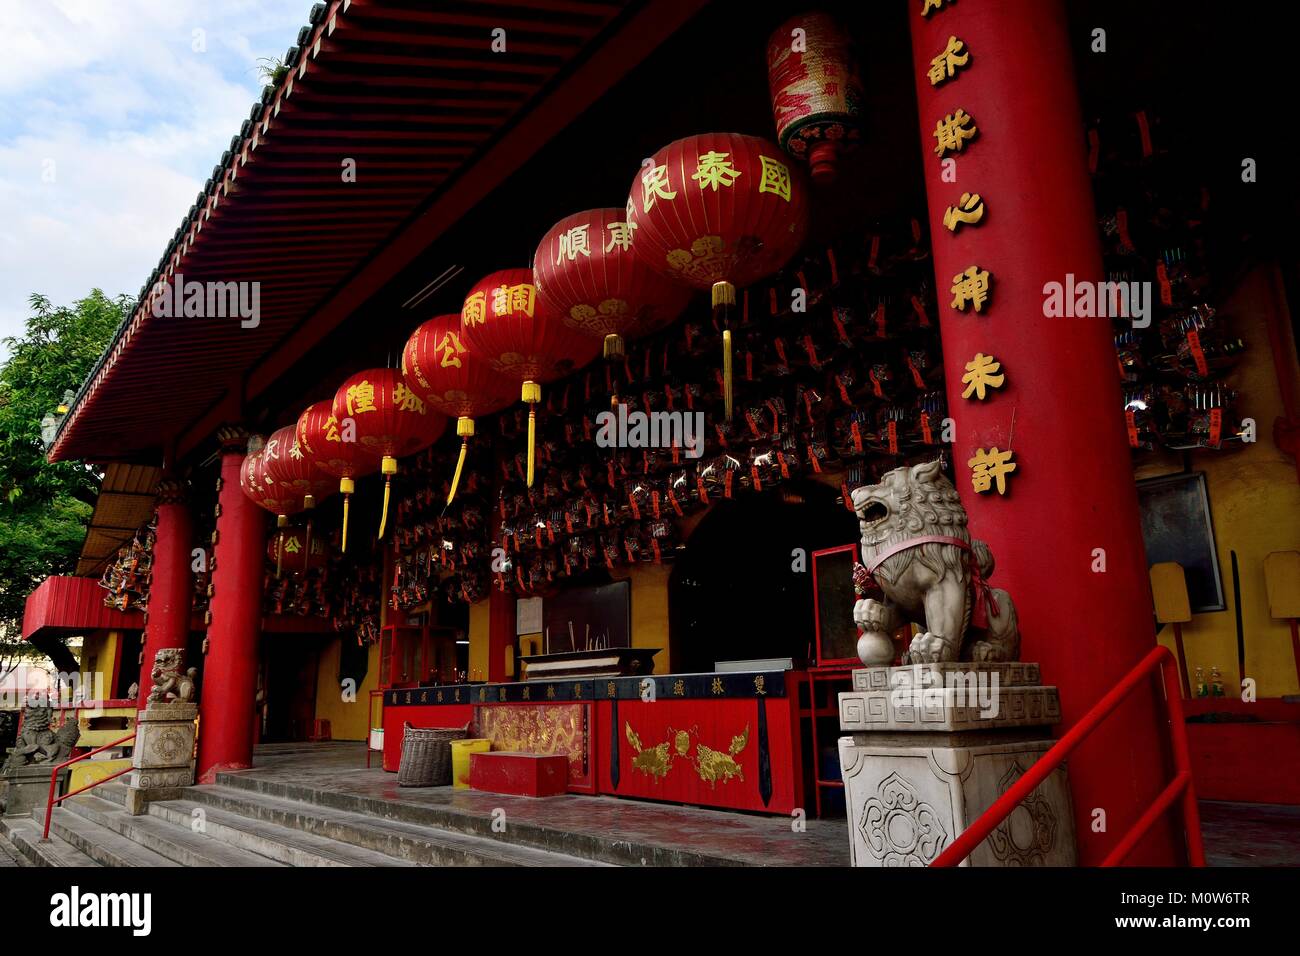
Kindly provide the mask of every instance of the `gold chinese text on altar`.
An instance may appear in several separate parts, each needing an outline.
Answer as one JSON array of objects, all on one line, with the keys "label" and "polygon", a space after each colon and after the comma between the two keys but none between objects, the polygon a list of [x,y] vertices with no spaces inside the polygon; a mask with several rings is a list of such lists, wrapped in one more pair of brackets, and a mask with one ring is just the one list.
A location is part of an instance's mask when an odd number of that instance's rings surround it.
[{"label": "gold chinese text on altar", "polygon": [[943,225],[951,232],[956,232],[959,226],[965,224],[976,225],[984,218],[985,206],[981,196],[977,193],[973,194],[964,192],[956,205],[947,207],[943,217]]},{"label": "gold chinese text on altar", "polygon": [[965,311],[968,306],[978,313],[988,301],[990,293],[990,273],[986,270],[980,270],[978,266],[973,265],[954,276],[950,290],[953,297],[950,304],[952,308],[958,311]]},{"label": "gold chinese text on altar", "polygon": [[945,50],[937,56],[931,59],[931,65],[928,71],[928,77],[932,86],[937,86],[954,77],[957,71],[968,64],[971,55],[966,48],[964,42],[955,36],[949,36]]},{"label": "gold chinese text on altar", "polygon": [[966,142],[974,138],[978,132],[978,128],[974,123],[973,118],[961,108],[946,116],[936,124],[933,134],[936,140],[935,153],[939,158],[950,152],[961,152]]},{"label": "gold chinese text on altar", "polygon": [[986,493],[995,489],[999,495],[1005,495],[1007,477],[1019,467],[1013,460],[1012,450],[1000,451],[996,446],[987,450],[978,448],[976,455],[968,460],[968,465],[971,469],[971,477],[973,490],[978,493]]},{"label": "gold chinese text on altar", "polygon": [[1001,366],[991,355],[977,353],[973,359],[965,365],[965,373],[961,380],[966,386],[961,398],[970,398],[973,393],[979,401],[985,400],[987,388],[1000,388],[1004,383],[1006,375],[1000,374]]}]

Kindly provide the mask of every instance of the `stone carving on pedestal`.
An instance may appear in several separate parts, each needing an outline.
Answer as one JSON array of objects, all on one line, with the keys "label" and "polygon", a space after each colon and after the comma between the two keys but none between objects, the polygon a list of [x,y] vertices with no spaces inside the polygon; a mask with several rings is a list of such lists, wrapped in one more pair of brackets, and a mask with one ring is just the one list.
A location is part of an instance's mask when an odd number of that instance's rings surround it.
[{"label": "stone carving on pedestal", "polygon": [[181,789],[194,784],[194,753],[197,706],[194,702],[196,668],[184,669],[184,650],[176,648],[164,648],[157,651],[151,675],[154,684],[145,709],[138,714],[132,768],[127,777],[127,809],[134,814],[143,814],[147,800],[178,798]]},{"label": "stone carving on pedestal", "polygon": [[918,799],[916,791],[895,771],[880,782],[874,795],[865,802],[858,825],[867,849],[882,866],[926,866],[935,859],[948,842],[948,836],[934,808]]},{"label": "stone carving on pedestal", "polygon": [[191,667],[182,674],[184,651],[179,648],[162,648],[157,651],[151,674],[153,685],[148,697],[148,706],[152,706],[155,702],[192,702],[195,695],[195,683],[197,676],[197,668]]},{"label": "stone carving on pedestal", "polygon": [[858,653],[867,667],[893,662],[892,633],[905,623],[917,623],[923,628],[912,640],[903,662],[1016,661],[1020,642],[1015,608],[1006,591],[987,586],[994,567],[993,556],[984,542],[970,538],[966,514],[955,489],[942,472],[940,459],[887,472],[879,484],[860,487],[852,492],[852,502],[860,523],[863,568],[882,591],[883,600],[864,597],[855,603],[854,620],[863,630]]},{"label": "stone carving on pedestal", "polygon": [[[3,809],[7,815],[27,814],[33,807],[44,803],[54,768],[69,759],[80,735],[80,726],[74,714],[56,729],[51,729],[54,711],[48,700],[28,702],[24,709],[22,727],[0,773],[0,777],[8,784]],[[57,773],[56,793],[63,793],[70,771],[66,768]]]}]

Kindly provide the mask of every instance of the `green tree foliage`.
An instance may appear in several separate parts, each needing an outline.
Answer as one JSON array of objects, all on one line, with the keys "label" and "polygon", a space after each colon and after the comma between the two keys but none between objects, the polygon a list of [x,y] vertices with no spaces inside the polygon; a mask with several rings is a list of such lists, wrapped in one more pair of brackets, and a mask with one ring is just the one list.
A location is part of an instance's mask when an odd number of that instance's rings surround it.
[{"label": "green tree foliage", "polygon": [[110,298],[97,289],[68,307],[55,307],[43,296],[33,294],[25,334],[3,340],[10,356],[0,368],[0,644],[11,644],[0,648],[0,673],[4,670],[3,654],[19,638],[26,595],[46,576],[73,570],[101,477],[91,466],[76,462],[48,463],[41,440],[41,419],[56,408],[66,390],[79,388],[133,305],[126,295]]}]

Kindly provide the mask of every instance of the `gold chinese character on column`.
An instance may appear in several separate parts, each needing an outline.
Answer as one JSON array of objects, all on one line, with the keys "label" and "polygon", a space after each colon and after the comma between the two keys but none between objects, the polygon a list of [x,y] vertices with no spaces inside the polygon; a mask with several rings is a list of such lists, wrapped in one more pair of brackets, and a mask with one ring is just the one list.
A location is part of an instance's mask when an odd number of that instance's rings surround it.
[{"label": "gold chinese character on column", "polygon": [[955,233],[960,225],[965,224],[976,225],[982,220],[985,210],[984,202],[978,193],[974,194],[963,192],[957,205],[947,207],[943,217],[943,225],[951,232]]},{"label": "gold chinese character on column", "polygon": [[933,132],[936,141],[935,154],[942,158],[947,152],[961,152],[966,141],[974,138],[978,132],[978,127],[974,125],[973,118],[963,110],[959,108],[938,122]]},{"label": "gold chinese character on column", "polygon": [[965,47],[964,42],[952,34],[948,39],[945,50],[937,56],[931,59],[931,65],[928,71],[928,76],[932,86],[937,86],[954,76],[959,68],[967,65],[971,54]]},{"label": "gold chinese character on column", "polygon": [[965,364],[966,373],[961,379],[967,386],[961,395],[964,400],[973,394],[981,401],[986,398],[986,388],[999,388],[1005,383],[1005,374],[1000,374],[1001,366],[993,356],[978,352],[971,362]]},{"label": "gold chinese character on column", "polygon": [[954,276],[950,290],[953,296],[951,307],[959,311],[964,311],[969,303],[977,314],[988,300],[990,288],[990,273],[986,270],[981,270],[974,265]]},{"label": "gold chinese character on column", "polygon": [[1017,469],[1017,464],[1012,461],[1013,453],[1009,450],[1004,452],[995,447],[988,449],[978,449],[976,455],[968,460],[968,466],[972,469],[971,478],[974,491],[978,493],[986,493],[994,488],[995,483],[998,495],[1006,495],[1006,476]]}]

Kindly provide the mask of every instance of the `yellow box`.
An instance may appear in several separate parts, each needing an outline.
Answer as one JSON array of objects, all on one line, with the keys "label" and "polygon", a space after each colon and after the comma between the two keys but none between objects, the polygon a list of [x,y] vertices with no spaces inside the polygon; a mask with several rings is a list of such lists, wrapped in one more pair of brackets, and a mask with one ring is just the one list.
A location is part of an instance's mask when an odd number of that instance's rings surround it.
[{"label": "yellow box", "polygon": [[465,789],[469,787],[468,779],[470,767],[470,754],[478,752],[488,752],[491,748],[491,740],[483,739],[464,739],[451,741],[453,787]]}]

